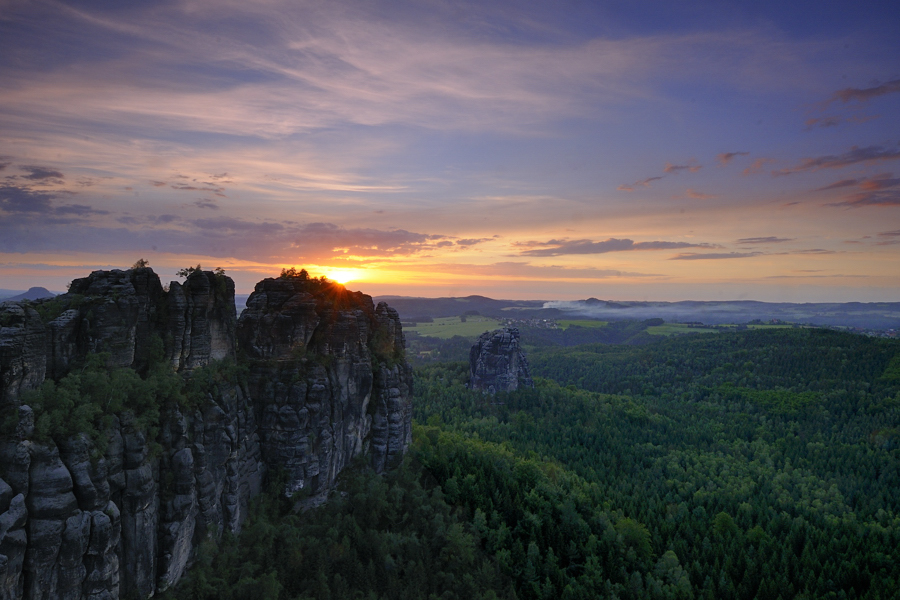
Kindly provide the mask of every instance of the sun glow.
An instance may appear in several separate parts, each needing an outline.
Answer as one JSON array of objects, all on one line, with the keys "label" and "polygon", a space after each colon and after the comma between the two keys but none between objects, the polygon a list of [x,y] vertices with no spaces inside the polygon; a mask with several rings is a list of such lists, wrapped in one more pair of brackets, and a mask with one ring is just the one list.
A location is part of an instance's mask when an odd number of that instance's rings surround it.
[{"label": "sun glow", "polygon": [[355,269],[335,269],[326,271],[326,277],[331,280],[341,284],[345,284],[349,282],[361,279],[363,274],[362,271]]}]

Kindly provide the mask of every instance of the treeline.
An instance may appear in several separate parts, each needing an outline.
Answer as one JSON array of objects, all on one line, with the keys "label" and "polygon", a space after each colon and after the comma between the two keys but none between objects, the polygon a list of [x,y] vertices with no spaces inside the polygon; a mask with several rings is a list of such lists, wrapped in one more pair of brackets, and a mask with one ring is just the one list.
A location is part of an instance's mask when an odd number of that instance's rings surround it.
[{"label": "treeline", "polygon": [[[521,341],[529,352],[541,348],[559,346],[567,347],[591,344],[618,344],[641,345],[657,342],[662,338],[647,333],[647,327],[664,324],[663,319],[651,319],[642,321],[628,320],[610,322],[601,327],[585,327],[574,324],[564,329],[552,329],[524,326],[519,326]],[[407,357],[413,366],[421,366],[442,362],[468,361],[473,339],[458,335],[447,339],[420,335],[411,331],[405,333],[407,344]]]},{"label": "treeline", "polygon": [[659,340],[659,336],[654,336],[646,332],[648,327],[661,325],[665,322],[661,319],[651,319],[641,321],[633,320],[611,321],[600,327],[584,327],[573,323],[564,329],[550,329],[524,326],[519,328],[522,342],[531,350],[537,347],[558,346],[569,347],[590,344],[615,344],[638,345],[648,344]]}]

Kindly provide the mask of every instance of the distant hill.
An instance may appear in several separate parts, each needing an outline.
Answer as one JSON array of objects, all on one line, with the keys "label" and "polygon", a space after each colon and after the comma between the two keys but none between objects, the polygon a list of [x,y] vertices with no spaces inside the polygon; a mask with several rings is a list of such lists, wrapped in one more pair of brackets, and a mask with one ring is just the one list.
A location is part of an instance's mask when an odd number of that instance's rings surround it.
[{"label": "distant hill", "polygon": [[[23,293],[15,290],[0,290],[0,301],[36,300],[55,297],[57,294],[48,290],[43,287],[33,287]],[[7,292],[14,295],[6,295]]]},{"label": "distant hill", "polygon": [[474,314],[496,317],[518,317],[517,313],[527,313],[530,318],[549,318],[563,314],[558,310],[545,308],[545,302],[541,300],[498,300],[476,295],[466,297],[424,298],[392,296],[375,297],[374,302],[385,301],[400,314],[402,320],[407,321],[421,320],[427,317],[438,318]]},{"label": "distant hill", "polygon": [[858,303],[776,303],[748,301],[620,302],[606,301],[593,298],[577,301],[497,300],[481,296],[473,296],[458,298],[419,298],[388,296],[374,299],[385,300],[400,313],[401,319],[406,322],[426,321],[428,317],[437,318],[477,313],[483,316],[519,319],[523,318],[558,319],[584,318],[611,321],[633,320],[638,321],[660,318],[668,322],[696,322],[706,324],[740,324],[758,320],[764,322],[776,320],[793,323],[874,329],[900,329],[900,302]]}]

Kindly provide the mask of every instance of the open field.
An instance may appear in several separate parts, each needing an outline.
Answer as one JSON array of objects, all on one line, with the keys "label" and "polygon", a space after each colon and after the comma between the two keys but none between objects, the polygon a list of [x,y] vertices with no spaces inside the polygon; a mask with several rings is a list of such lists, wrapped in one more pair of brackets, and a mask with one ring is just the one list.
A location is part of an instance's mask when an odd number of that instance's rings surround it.
[{"label": "open field", "polygon": [[605,327],[608,323],[608,321],[587,320],[558,320],[557,323],[560,328],[565,329],[573,325],[588,328],[598,328]]},{"label": "open field", "polygon": [[433,323],[419,323],[414,327],[403,327],[407,331],[415,332],[420,335],[447,339],[456,335],[473,338],[484,332],[500,328],[500,320],[479,316],[467,316],[465,322],[461,321],[460,317],[435,318]]}]

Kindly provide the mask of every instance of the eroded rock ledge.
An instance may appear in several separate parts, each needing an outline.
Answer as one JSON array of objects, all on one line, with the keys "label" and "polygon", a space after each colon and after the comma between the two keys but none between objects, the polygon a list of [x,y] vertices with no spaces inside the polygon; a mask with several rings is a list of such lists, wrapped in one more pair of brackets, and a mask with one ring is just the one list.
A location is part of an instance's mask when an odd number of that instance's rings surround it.
[{"label": "eroded rock ledge", "polygon": [[[251,497],[260,492],[267,471],[276,470],[286,478],[286,492],[326,493],[341,470],[359,456],[380,472],[400,462],[410,440],[412,372],[404,357],[404,342],[398,314],[384,303],[374,306],[370,297],[335,284],[304,278],[266,279],[258,284],[239,320],[234,311],[234,283],[224,275],[200,271],[164,290],[151,268],[98,271],[71,284],[69,293],[47,301],[0,304],[0,411],[5,421],[0,443],[0,599],[110,599],[134,595],[143,599],[176,583],[190,565],[200,541],[239,531]],[[129,410],[111,416],[98,439],[83,435],[37,440],[34,413],[22,400],[46,380],[57,380],[95,353],[105,352],[107,366],[145,373],[160,356],[173,371],[186,375],[223,359],[237,360],[245,375],[238,381],[215,384],[198,406],[166,406],[150,430]]]}]

